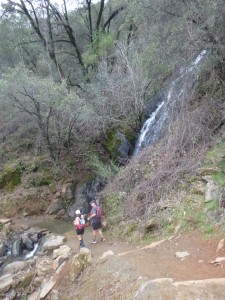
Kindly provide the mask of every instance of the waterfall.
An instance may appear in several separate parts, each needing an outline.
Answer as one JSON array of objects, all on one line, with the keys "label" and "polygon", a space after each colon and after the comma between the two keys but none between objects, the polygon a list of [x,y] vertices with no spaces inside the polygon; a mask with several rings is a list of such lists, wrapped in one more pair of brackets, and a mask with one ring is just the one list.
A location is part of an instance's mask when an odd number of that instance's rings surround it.
[{"label": "waterfall", "polygon": [[151,113],[143,125],[138,139],[135,146],[134,154],[136,154],[146,147],[158,141],[162,136],[165,123],[168,117],[169,108],[173,102],[181,99],[184,93],[185,87],[192,88],[196,81],[197,72],[197,68],[199,64],[202,60],[206,53],[206,50],[203,50],[195,59],[192,63],[185,68],[181,68],[179,74],[168,86],[162,94],[158,105],[155,110]]},{"label": "waterfall", "polygon": [[27,254],[26,253],[25,259],[27,259],[33,257],[33,256],[38,248],[38,243],[35,243],[34,245],[34,249],[30,252]]}]

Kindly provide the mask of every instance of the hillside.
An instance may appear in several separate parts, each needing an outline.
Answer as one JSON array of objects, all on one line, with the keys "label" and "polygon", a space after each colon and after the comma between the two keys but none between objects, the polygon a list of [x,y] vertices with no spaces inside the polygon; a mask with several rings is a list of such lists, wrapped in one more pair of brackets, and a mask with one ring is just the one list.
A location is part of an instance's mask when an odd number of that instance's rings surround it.
[{"label": "hillside", "polygon": [[[157,287],[155,297],[159,297],[157,283],[151,283],[152,279],[167,277],[164,284],[171,292],[171,298],[184,299],[183,284],[174,284],[186,280],[200,280],[224,277],[223,263],[209,264],[215,259],[218,243],[224,238],[225,180],[225,49],[224,29],[225,5],[223,0],[176,1],[172,0],[122,0],[80,1],[78,6],[72,9],[68,0],[61,7],[50,0],[33,2],[28,0],[7,1],[1,5],[0,30],[0,146],[0,215],[3,221],[8,218],[17,221],[23,219],[25,224],[20,233],[14,231],[13,227],[0,225],[2,256],[0,267],[8,260],[6,245],[11,243],[11,238],[25,231],[26,223],[34,217],[44,218],[65,224],[73,221],[75,209],[80,209],[87,215],[90,210],[90,202],[93,198],[101,204],[104,216],[104,229],[109,241],[103,246],[97,245],[92,262],[69,287],[70,281],[61,276],[62,282],[58,281],[57,292],[50,295],[48,299],[72,299],[77,288],[77,299],[91,299],[90,292],[99,282],[98,289],[94,290],[92,296],[108,299],[149,299],[151,286]],[[203,281],[195,285],[204,293],[200,295],[193,289],[199,299],[222,299],[220,280],[209,284],[205,293]],[[144,124],[153,116],[156,120],[149,132],[149,136],[137,151],[137,142]],[[27,289],[17,290],[14,299],[30,296],[33,289],[32,283]],[[190,256],[183,261],[175,259],[175,251],[190,251]],[[108,249],[117,253],[98,263],[97,259]],[[164,243],[151,250],[141,248],[165,239]],[[131,249],[135,255],[122,257],[118,255]],[[70,257],[63,272],[67,272],[74,257]],[[72,254],[80,255],[72,240]],[[149,260],[150,268],[145,268],[145,258]],[[219,254],[224,255],[223,245]],[[47,261],[53,258],[47,253]],[[161,115],[156,114],[157,109],[161,110]],[[159,130],[155,134],[154,129],[158,126]],[[68,287],[68,292],[63,290],[64,286]],[[38,281],[37,290],[42,285]]]}]

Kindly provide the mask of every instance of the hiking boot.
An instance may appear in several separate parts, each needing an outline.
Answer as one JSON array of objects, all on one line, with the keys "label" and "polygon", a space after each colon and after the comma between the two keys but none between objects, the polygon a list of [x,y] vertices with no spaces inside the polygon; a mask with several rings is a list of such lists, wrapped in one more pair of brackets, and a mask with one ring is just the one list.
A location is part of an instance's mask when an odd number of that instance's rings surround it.
[{"label": "hiking boot", "polygon": [[105,240],[105,238],[102,237],[101,240],[103,243]]},{"label": "hiking boot", "polygon": [[90,243],[92,244],[96,244],[98,242],[96,240],[92,240]]},{"label": "hiking boot", "polygon": [[80,244],[80,248],[82,248],[86,247],[84,243],[82,241]]}]

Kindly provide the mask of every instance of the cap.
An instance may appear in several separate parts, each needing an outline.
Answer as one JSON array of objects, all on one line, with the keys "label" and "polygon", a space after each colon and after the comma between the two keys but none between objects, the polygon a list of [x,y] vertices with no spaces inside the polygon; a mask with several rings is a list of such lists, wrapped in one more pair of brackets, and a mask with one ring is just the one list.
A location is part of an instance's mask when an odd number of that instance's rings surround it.
[{"label": "cap", "polygon": [[75,213],[76,214],[81,214],[80,210],[76,210]]}]

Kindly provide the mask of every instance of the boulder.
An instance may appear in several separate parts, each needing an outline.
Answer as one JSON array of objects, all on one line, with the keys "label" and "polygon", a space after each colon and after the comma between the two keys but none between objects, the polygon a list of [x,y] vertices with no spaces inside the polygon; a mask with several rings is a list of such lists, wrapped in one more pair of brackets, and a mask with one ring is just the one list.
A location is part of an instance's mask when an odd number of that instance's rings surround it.
[{"label": "boulder", "polygon": [[14,282],[11,274],[7,274],[0,277],[0,296],[3,292],[4,293],[8,292],[11,287],[12,287],[13,283]]},{"label": "boulder", "polygon": [[49,235],[46,239],[44,243],[43,242],[42,250],[45,251],[51,251],[60,247],[66,240],[65,236],[61,236]]},{"label": "boulder", "polygon": [[5,266],[3,270],[3,274],[8,274],[6,273],[14,274],[21,270],[22,270],[26,267],[29,262],[25,261],[16,261],[11,263],[10,263]]},{"label": "boulder", "polygon": [[91,261],[91,253],[89,249],[85,248],[81,248],[79,253],[75,255],[72,261],[69,273],[70,280],[73,282],[78,278],[81,273]]},{"label": "boulder", "polygon": [[213,180],[209,180],[207,183],[206,187],[205,198],[205,202],[207,202],[218,199],[219,193],[219,188],[215,183]]}]

